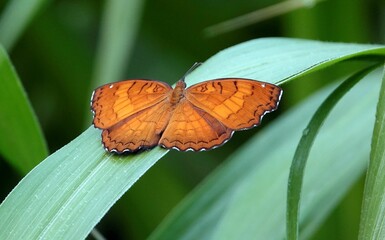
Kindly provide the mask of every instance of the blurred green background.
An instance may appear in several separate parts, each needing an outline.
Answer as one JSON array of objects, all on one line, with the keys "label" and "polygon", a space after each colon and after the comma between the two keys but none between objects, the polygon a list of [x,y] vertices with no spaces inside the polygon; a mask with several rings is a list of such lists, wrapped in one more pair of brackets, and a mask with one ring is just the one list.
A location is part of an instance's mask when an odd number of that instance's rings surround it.
[{"label": "blurred green background", "polygon": [[[330,41],[366,43],[384,43],[385,2],[378,0],[346,0],[322,1],[311,6],[295,10],[281,9],[284,13],[223,34],[209,37],[204,34],[204,28],[281,2],[265,0],[260,1],[238,0],[221,1],[217,0],[201,0],[169,1],[159,0],[133,1],[127,5],[127,22],[120,23],[118,32],[130,31],[123,45],[121,62],[111,63],[111,70],[102,70],[100,65],[110,52],[103,50],[103,41],[110,30],[102,27],[108,23],[107,11],[118,14],[125,14],[112,6],[119,6],[116,0],[105,1],[45,0],[25,28],[7,50],[40,122],[51,153],[75,138],[91,124],[91,113],[89,109],[89,99],[94,88],[103,83],[133,78],[146,78],[175,83],[194,62],[202,62],[220,50],[251,39],[275,36],[302,38]],[[259,130],[253,129],[249,131],[235,134],[232,140],[224,147],[197,155],[191,152],[183,153],[171,151],[142,177],[113,207],[96,227],[107,239],[142,239],[148,236],[170,210],[235,148]],[[363,185],[362,179],[351,191],[312,239],[351,239],[357,235]],[[283,86],[286,92],[280,111],[302,100],[313,91],[321,87],[318,81],[296,81]],[[6,163],[0,156],[1,202],[23,176]],[[327,71],[307,77],[337,79]],[[9,3],[18,1],[0,1],[0,14],[5,11]],[[264,123],[275,118],[277,112],[265,118]],[[344,73],[342,64],[340,72]]]}]

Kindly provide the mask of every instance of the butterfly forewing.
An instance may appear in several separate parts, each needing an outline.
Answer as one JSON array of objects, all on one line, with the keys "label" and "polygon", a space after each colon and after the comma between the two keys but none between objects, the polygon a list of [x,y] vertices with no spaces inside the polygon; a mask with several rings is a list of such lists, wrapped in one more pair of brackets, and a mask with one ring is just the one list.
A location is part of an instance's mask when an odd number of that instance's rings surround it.
[{"label": "butterfly forewing", "polygon": [[230,79],[219,79],[203,82],[192,86],[186,89],[186,98],[195,106],[203,110],[217,119],[227,127],[235,130],[246,129],[260,124],[260,122],[264,114],[273,111],[277,108],[282,92],[281,88],[272,84],[246,79],[232,78]]},{"label": "butterfly forewing", "polygon": [[94,91],[91,101],[91,108],[94,114],[94,118],[93,122],[96,128],[106,129],[114,125],[128,117],[142,110],[152,106],[164,100],[173,89],[167,84],[162,82],[146,80],[127,80],[101,86]]}]

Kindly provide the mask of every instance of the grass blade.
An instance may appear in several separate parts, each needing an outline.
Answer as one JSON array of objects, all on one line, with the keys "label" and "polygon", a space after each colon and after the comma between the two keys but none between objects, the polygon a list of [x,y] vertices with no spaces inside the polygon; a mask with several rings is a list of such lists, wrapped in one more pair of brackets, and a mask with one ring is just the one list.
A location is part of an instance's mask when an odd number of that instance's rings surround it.
[{"label": "grass blade", "polygon": [[7,50],[11,50],[13,46],[31,20],[42,7],[47,4],[49,0],[15,0],[13,1],[9,1],[9,3],[6,7],[0,18],[0,41]]},{"label": "grass blade", "polygon": [[44,137],[41,130],[37,119],[29,102],[25,92],[11,63],[4,49],[0,45],[0,81],[2,85],[0,89],[0,107],[1,111],[0,118],[0,135],[5,137],[0,137],[0,152],[10,164],[16,168],[20,172],[24,174],[28,172],[48,155],[48,152]]},{"label": "grass blade", "polygon": [[[229,157],[227,162],[213,173],[176,208],[155,231],[149,239],[285,239],[285,215],[287,180],[291,161],[304,127],[309,122],[314,110],[332,90],[328,88],[308,99],[302,104],[294,108],[262,130],[239,150]],[[352,184],[361,176],[366,166],[366,157],[369,152],[369,143],[365,140],[370,139],[371,132],[368,128],[373,122],[374,104],[378,87],[378,70],[358,83],[338,104],[330,114],[316,140],[307,165],[307,178],[304,184],[300,220],[303,239],[308,238],[336,205]],[[368,97],[360,101],[363,94]]]},{"label": "grass blade", "polygon": [[295,10],[307,7],[312,7],[320,1],[323,0],[302,1],[294,0],[286,0],[262,9],[259,9],[252,12],[229,20],[207,27],[204,31],[204,35],[208,37],[213,37],[225,33],[256,23],[281,15],[291,12]]},{"label": "grass blade", "polygon": [[[17,239],[45,238],[50,239],[80,239],[85,237],[108,210],[133,183],[150,167],[168,151],[158,148],[139,154],[128,156],[114,156],[105,152],[100,143],[100,131],[91,127],[72,142],[53,154],[31,171],[9,195],[0,206],[0,239],[12,238]],[[186,81],[190,84],[206,79],[230,76],[247,77],[272,82],[284,81],[325,67],[339,61],[358,56],[385,55],[384,46],[374,45],[324,43],[313,41],[271,38],[250,41],[225,50],[211,58],[187,77]],[[241,189],[230,189],[235,194],[223,200],[234,200],[235,204],[230,207],[221,221],[222,227],[216,234],[218,238],[224,237],[220,234],[239,234],[239,231],[249,233],[240,228],[236,231],[228,225],[235,219],[239,219],[237,206],[247,207],[250,202],[243,204],[245,199],[242,190],[255,186],[256,179],[260,179],[253,165],[243,160],[241,166],[234,166],[242,169],[232,178],[224,177],[225,184],[218,188],[219,190],[242,183]],[[276,145],[284,139],[279,135],[283,132],[288,132],[287,128],[295,133],[290,136],[300,136],[299,129],[303,127],[297,123],[309,119],[296,117],[280,125],[279,129],[277,142],[269,142]],[[243,154],[248,154],[246,160],[250,160],[250,156],[257,156],[263,150],[255,148],[255,142],[250,149],[243,149],[235,159],[246,159]],[[279,180],[287,178],[288,162],[283,162],[277,175],[284,174]],[[285,145],[284,149],[279,150],[274,154],[291,154],[292,146]],[[357,172],[363,168],[358,160],[353,166]],[[211,224],[202,227],[214,231],[218,230]],[[218,210],[222,203],[213,201],[214,209]],[[298,116],[307,115],[308,111],[301,110]],[[280,158],[274,158],[272,163],[279,163]],[[238,175],[242,170],[246,173],[244,177]],[[283,213],[284,202],[278,208]],[[212,192],[204,192],[208,196],[213,197]],[[278,182],[279,190],[285,186]],[[367,123],[367,118],[357,123]],[[276,196],[282,196],[284,189]],[[254,216],[248,216],[252,223]],[[255,194],[259,191],[252,191],[255,200]],[[349,177],[357,176],[350,173]],[[208,223],[206,218],[202,223]],[[265,175],[264,181],[269,180]],[[283,221],[284,217],[278,218]]]},{"label": "grass blade", "polygon": [[318,133],[326,118],[337,103],[353,86],[367,74],[375,68],[373,67],[369,67],[355,74],[340,85],[322,104],[314,115],[305,129],[296,150],[290,170],[288,183],[287,202],[287,218],[286,222],[287,228],[287,234],[286,238],[289,240],[294,240],[298,239],[299,221],[300,200],[304,174],[307,160],[309,156],[311,148]]},{"label": "grass blade", "polygon": [[107,211],[121,196],[142,174],[167,152],[159,148],[138,155],[126,156],[118,156],[106,153],[101,147],[100,138],[100,131],[90,127],[83,134],[61,149],[53,154],[31,171],[19,184],[0,206],[0,239],[84,239],[96,224]]},{"label": "grass blade", "polygon": [[141,14],[141,8],[145,1],[137,0],[126,1],[124,0],[113,0],[111,1],[106,1],[107,6],[106,6],[102,25],[94,73],[94,87],[110,82],[116,81],[122,78],[123,70],[128,66],[127,62],[133,46],[137,31]]},{"label": "grass blade", "polygon": [[323,42],[299,39],[275,38],[262,38],[242,43],[220,52],[213,57],[204,62],[204,66],[198,68],[185,78],[188,80],[191,79],[189,83],[193,84],[203,80],[227,77],[238,76],[281,84],[298,77],[321,69],[347,59],[362,56],[380,55],[382,57],[385,53],[385,48],[381,45],[371,45]]},{"label": "grass blade", "polygon": [[370,160],[366,179],[362,213],[360,226],[359,239],[385,239],[385,227],[384,223],[385,219],[385,177],[384,173],[385,165],[385,93],[385,75],[382,76],[382,85],[380,89],[380,96],[378,101],[376,117],[373,134],[371,148]]}]

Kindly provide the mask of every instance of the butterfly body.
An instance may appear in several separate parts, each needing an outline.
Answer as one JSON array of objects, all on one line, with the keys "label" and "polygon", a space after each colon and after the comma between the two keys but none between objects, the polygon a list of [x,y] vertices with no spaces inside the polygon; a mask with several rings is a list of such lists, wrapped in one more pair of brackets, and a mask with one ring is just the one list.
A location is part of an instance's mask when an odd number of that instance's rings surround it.
[{"label": "butterfly body", "polygon": [[170,98],[170,102],[172,105],[176,105],[184,96],[184,93],[186,86],[185,82],[183,80],[179,80],[176,84],[176,85],[171,94]]},{"label": "butterfly body", "polygon": [[94,91],[91,101],[91,108],[94,114],[93,124],[97,128],[102,129],[102,141],[106,150],[110,152],[122,153],[150,149],[158,145],[168,149],[200,151],[207,150],[220,146],[230,139],[234,131],[247,129],[259,125],[263,116],[267,113],[275,110],[278,106],[282,91],[279,87],[272,84],[248,79],[236,78],[224,78],[211,80],[196,84],[187,88],[184,79],[177,82],[174,89],[164,82],[139,79],[135,80],[127,80],[101,86]]}]

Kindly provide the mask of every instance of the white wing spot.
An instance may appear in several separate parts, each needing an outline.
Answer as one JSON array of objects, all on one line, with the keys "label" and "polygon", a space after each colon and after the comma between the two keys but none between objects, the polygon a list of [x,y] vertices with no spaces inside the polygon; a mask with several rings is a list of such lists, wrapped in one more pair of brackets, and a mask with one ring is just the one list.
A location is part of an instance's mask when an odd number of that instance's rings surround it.
[{"label": "white wing spot", "polygon": [[263,83],[260,85],[264,88],[267,86],[265,85],[267,84]]},{"label": "white wing spot", "polygon": [[110,89],[113,88],[114,85],[112,83],[109,87]]}]

